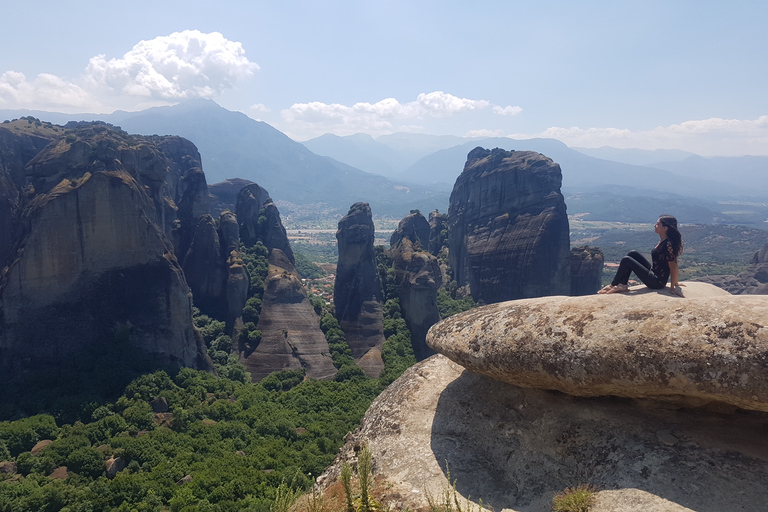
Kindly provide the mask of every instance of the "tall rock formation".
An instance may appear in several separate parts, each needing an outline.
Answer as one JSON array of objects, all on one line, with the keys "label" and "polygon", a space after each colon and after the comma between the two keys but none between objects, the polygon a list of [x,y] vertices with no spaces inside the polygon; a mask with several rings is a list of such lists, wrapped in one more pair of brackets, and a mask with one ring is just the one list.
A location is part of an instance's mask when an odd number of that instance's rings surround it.
[{"label": "tall rock formation", "polygon": [[383,309],[381,284],[377,273],[374,252],[374,225],[369,203],[359,202],[351,206],[348,213],[339,223],[336,235],[339,253],[334,291],[334,301],[337,318],[352,352],[352,356],[369,377],[378,377],[384,367],[381,355],[381,350],[384,342],[383,327]]},{"label": "tall rock formation", "polygon": [[[199,168],[199,155],[191,143],[177,137],[134,137],[104,123],[76,124],[52,137],[51,142],[24,165],[18,166],[23,157],[2,170],[3,184],[14,183],[19,198],[12,216],[11,241],[0,281],[0,369],[14,376],[55,367],[75,352],[90,351],[124,337],[131,346],[166,362],[196,367],[206,367],[205,348],[191,321],[191,295],[171,240],[183,243],[186,233],[194,233],[207,194],[204,179]],[[34,139],[14,141],[1,126],[0,135],[12,147],[34,149]]]},{"label": "tall rock formation", "polygon": [[470,152],[462,174],[458,177],[451,195],[448,218],[450,227],[449,250],[450,264],[459,287],[469,285],[472,296],[477,302],[492,303],[519,298],[566,294],[570,292],[569,227],[564,200],[560,190],[562,178],[560,167],[550,159],[538,153],[525,151],[488,150],[478,147]]},{"label": "tall rock formation", "polygon": [[440,320],[437,304],[437,292],[442,284],[442,273],[437,259],[425,250],[429,243],[429,224],[420,212],[414,211],[401,220],[391,238],[392,244],[390,251],[395,271],[395,285],[405,319],[411,332],[411,339],[416,359],[421,360],[431,355],[435,352],[426,345],[426,335],[429,328]]},{"label": "tall rock formation", "polygon": [[319,326],[318,316],[309,302],[300,278],[288,257],[279,249],[273,249],[269,257],[269,272],[266,280],[261,312],[257,327],[262,333],[261,342],[254,348],[240,346],[240,360],[251,374],[253,381],[258,382],[272,372],[283,370],[304,368],[308,377],[319,379],[328,379],[333,377],[336,372],[325,337]]},{"label": "tall rock formation", "polygon": [[571,274],[571,279],[570,296],[576,296],[595,294],[601,287],[602,276],[604,263],[604,257],[602,252],[599,248],[584,245],[571,248],[570,256]]},{"label": "tall rock formation", "polygon": [[183,261],[185,275],[192,290],[196,306],[204,313],[225,321],[227,325],[227,332],[231,333],[237,318],[241,316],[243,307],[248,297],[249,276],[242,263],[239,253],[239,229],[235,214],[225,210],[220,216],[218,229],[210,214],[206,214],[201,217],[191,243]]}]

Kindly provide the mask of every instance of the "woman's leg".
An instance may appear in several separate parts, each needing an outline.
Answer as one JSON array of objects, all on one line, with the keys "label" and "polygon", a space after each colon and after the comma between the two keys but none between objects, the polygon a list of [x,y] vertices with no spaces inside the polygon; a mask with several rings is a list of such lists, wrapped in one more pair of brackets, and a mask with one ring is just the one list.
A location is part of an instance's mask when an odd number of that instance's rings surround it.
[{"label": "woman's leg", "polygon": [[652,265],[640,252],[633,250],[626,254],[631,257],[639,263],[646,268],[650,270]]},{"label": "woman's leg", "polygon": [[632,251],[620,261],[619,268],[611,286],[616,286],[620,284],[627,285],[632,271],[647,286],[654,289],[663,288],[665,284],[659,283],[657,277],[650,272],[651,265],[644,257],[635,251]]}]

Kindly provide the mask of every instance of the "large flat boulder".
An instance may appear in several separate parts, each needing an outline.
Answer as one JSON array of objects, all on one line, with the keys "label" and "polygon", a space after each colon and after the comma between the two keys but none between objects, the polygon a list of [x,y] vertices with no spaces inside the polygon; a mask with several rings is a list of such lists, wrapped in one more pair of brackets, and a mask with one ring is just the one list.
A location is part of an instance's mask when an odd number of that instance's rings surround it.
[{"label": "large flat boulder", "polygon": [[582,297],[548,297],[511,301],[478,308],[442,321],[431,328],[426,341],[432,348],[471,370],[521,387],[554,390],[577,396],[614,396],[663,400],[698,407],[712,402],[768,412],[768,296],[732,296],[713,286],[702,283],[689,283],[684,289],[685,298],[673,296],[666,290],[655,291],[640,287],[626,294],[598,295]]}]

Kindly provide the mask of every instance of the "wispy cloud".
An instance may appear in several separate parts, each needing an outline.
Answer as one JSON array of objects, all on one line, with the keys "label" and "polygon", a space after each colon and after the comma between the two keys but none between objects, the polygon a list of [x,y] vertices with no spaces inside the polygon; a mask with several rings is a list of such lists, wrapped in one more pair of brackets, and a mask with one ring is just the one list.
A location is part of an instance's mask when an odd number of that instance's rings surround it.
[{"label": "wispy cloud", "polygon": [[508,136],[519,139],[540,137],[558,139],[570,146],[579,147],[591,147],[610,146],[621,148],[658,149],[682,149],[706,156],[723,155],[768,155],[768,114],[752,120],[713,118],[687,121],[667,126],[658,126],[652,129],[635,131],[621,128],[608,128],[552,127],[537,133],[515,133]]},{"label": "wispy cloud", "polygon": [[71,80],[44,73],[31,80],[14,70],[6,71],[0,78],[0,105],[6,108],[53,106],[106,109],[128,105],[169,103],[192,98],[213,98],[236,83],[251,76],[260,67],[247,58],[241,43],[228,40],[219,32],[203,33],[197,30],[185,30],[138,43],[120,58],[107,59],[106,55],[97,55],[91,58],[82,75],[76,79]]},{"label": "wispy cloud", "polygon": [[403,103],[394,98],[386,98],[375,103],[361,102],[350,106],[336,103],[330,104],[319,102],[297,103],[281,112],[282,117],[286,124],[286,130],[295,134],[316,135],[329,132],[339,135],[348,135],[360,132],[379,134],[404,130],[406,123],[412,129],[418,127],[418,122],[428,118],[446,118],[460,113],[478,111],[492,107],[493,112],[502,115],[513,115],[520,112],[522,108],[513,106],[501,107],[482,99],[478,100],[458,97],[442,91],[435,91],[428,93],[420,93],[414,101]]},{"label": "wispy cloud", "polygon": [[252,112],[261,113],[271,112],[271,109],[269,108],[265,105],[261,103],[257,104],[254,104],[249,107]]},{"label": "wispy cloud", "polygon": [[507,116],[513,116],[518,114],[522,112],[522,108],[518,106],[508,106],[504,107],[498,106],[494,106],[493,111],[495,114]]}]

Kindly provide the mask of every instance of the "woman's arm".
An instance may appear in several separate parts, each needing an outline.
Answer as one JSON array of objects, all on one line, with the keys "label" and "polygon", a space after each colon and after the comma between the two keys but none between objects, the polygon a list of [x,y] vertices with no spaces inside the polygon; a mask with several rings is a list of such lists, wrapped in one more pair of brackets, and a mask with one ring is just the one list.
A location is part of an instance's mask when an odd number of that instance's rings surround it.
[{"label": "woman's arm", "polygon": [[678,282],[678,264],[676,260],[669,260],[670,274],[670,292],[674,295],[681,295],[677,292]]}]

